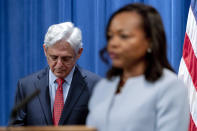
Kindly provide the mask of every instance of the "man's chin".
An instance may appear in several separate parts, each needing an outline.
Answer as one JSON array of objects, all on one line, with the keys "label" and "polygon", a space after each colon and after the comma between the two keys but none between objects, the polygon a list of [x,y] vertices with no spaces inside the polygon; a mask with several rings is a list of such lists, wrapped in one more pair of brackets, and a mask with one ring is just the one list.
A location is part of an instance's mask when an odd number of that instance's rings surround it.
[{"label": "man's chin", "polygon": [[55,76],[59,78],[65,78],[67,76],[63,73],[55,73]]}]

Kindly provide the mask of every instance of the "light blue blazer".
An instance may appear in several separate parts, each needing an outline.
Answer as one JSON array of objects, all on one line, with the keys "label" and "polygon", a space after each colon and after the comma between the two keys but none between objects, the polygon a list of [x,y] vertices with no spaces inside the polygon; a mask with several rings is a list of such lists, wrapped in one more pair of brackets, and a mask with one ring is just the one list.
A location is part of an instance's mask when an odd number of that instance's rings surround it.
[{"label": "light blue blazer", "polygon": [[189,115],[189,102],[187,92],[187,90],[182,81],[178,80],[176,74],[166,69],[164,69],[162,77],[157,81],[153,83],[146,81],[143,75],[141,76],[133,77],[127,80],[127,81],[119,94],[116,94],[116,89],[119,82],[119,77],[115,77],[112,81],[105,79],[101,80],[96,86],[93,93],[89,103],[89,109],[90,111],[86,123],[89,126],[96,127],[100,131],[188,131]]}]

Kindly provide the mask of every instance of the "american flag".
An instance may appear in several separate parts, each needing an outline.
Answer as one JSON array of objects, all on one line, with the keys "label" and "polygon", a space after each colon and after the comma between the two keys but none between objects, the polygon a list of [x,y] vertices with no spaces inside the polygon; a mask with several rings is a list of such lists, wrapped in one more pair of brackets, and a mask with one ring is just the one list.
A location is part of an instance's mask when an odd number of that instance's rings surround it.
[{"label": "american flag", "polygon": [[183,49],[183,55],[181,59],[178,75],[180,79],[182,79],[187,86],[188,88],[189,99],[190,105],[190,120],[189,131],[197,131],[197,0],[191,0],[188,17],[186,29],[184,44]]}]

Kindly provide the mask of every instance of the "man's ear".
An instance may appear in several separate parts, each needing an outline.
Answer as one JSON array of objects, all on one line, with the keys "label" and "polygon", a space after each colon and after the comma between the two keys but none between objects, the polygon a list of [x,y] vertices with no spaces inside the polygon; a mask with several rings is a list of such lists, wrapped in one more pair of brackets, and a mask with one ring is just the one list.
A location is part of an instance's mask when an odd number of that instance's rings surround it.
[{"label": "man's ear", "polygon": [[44,51],[46,57],[47,55],[47,51],[46,46],[47,45],[43,44],[43,47]]},{"label": "man's ear", "polygon": [[77,59],[79,59],[83,51],[83,48],[80,48],[77,55]]}]

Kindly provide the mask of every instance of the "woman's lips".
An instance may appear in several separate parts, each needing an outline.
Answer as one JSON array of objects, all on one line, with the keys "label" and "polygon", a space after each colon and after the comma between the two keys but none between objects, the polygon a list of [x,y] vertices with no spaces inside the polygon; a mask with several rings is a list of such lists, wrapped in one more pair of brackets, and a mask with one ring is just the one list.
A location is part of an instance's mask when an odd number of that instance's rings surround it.
[{"label": "woman's lips", "polygon": [[111,59],[114,59],[118,57],[118,55],[112,52],[110,52],[109,55]]}]

